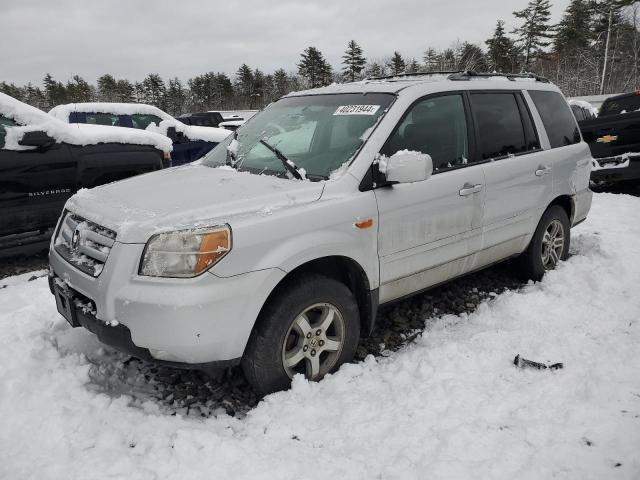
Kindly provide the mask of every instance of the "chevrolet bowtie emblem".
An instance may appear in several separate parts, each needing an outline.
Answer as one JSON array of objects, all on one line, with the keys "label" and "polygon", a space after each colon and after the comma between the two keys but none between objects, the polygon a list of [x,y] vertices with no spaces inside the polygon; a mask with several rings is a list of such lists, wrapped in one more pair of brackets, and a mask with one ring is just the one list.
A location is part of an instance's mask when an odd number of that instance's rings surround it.
[{"label": "chevrolet bowtie emblem", "polygon": [[618,136],[610,135],[607,135],[600,137],[597,139],[597,143],[609,143],[617,140]]}]

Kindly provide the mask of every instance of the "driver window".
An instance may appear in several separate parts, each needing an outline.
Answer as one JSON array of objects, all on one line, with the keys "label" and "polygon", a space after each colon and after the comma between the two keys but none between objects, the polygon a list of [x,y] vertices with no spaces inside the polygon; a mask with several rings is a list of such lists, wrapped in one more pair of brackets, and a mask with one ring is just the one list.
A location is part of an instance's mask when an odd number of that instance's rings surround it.
[{"label": "driver window", "polygon": [[419,102],[412,107],[390,137],[383,148],[381,154],[388,156],[405,149],[429,154],[432,158],[435,173],[467,164],[468,154],[468,141],[466,117],[462,95],[456,94],[425,99]]},{"label": "driver window", "polygon": [[4,148],[5,143],[6,131],[6,127],[16,126],[16,124],[12,119],[0,115],[0,148]]}]

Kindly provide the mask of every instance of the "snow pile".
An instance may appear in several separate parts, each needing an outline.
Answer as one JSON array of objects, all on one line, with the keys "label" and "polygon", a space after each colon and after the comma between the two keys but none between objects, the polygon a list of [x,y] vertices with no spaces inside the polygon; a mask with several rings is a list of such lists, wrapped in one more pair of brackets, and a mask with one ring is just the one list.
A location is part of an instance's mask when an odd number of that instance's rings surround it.
[{"label": "snow pile", "polygon": [[172,143],[164,136],[149,132],[119,127],[110,127],[91,125],[70,125],[59,120],[36,108],[21,102],[5,94],[0,93],[0,114],[12,119],[21,126],[7,128],[4,148],[10,150],[28,150],[34,147],[23,146],[19,144],[25,133],[31,131],[44,131],[57,142],[83,146],[104,143],[117,143],[143,145],[149,145],[169,153],[172,149]]},{"label": "snow pile", "polygon": [[132,103],[88,102],[84,103],[79,103],[60,105],[55,107],[49,111],[49,114],[64,122],[69,122],[71,112],[98,113],[108,113],[116,115],[132,115],[136,114],[153,115],[158,117],[162,120],[159,125],[152,123],[147,127],[147,131],[166,136],[168,127],[175,127],[177,131],[182,133],[189,139],[193,141],[199,140],[218,143],[225,139],[232,132],[222,128],[195,126],[186,125],[160,109],[152,105]]},{"label": "snow pile", "polygon": [[[343,367],[338,373],[315,385],[297,377],[292,390],[269,396],[242,420],[224,415],[206,419],[168,415],[138,392],[124,389],[107,394],[94,391],[89,368],[100,368],[101,357],[94,336],[81,329],[72,329],[57,315],[45,278],[0,289],[0,452],[0,478],[71,478],[168,478],[327,479],[513,478],[632,479],[640,478],[640,297],[636,291],[640,282],[640,198],[597,194],[589,220],[573,230],[572,257],[538,284],[502,294],[480,306],[474,314],[429,319],[424,336],[397,354]],[[516,354],[545,363],[564,362],[562,371],[517,370],[511,362]]]}]

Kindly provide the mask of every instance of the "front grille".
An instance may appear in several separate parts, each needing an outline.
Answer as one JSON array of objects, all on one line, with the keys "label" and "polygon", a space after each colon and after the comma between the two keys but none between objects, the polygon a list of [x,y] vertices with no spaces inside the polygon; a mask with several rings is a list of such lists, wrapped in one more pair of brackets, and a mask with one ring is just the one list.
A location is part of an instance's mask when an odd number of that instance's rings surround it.
[{"label": "front grille", "polygon": [[96,277],[100,275],[116,238],[116,232],[85,219],[67,210],[59,229],[54,244],[55,250],[67,261],[86,274]]}]

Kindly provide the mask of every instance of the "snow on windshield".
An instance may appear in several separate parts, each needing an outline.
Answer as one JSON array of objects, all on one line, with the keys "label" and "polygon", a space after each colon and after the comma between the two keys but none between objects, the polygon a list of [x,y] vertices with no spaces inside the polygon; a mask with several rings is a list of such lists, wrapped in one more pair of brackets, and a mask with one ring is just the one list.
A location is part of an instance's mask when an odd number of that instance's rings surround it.
[{"label": "snow on windshield", "polygon": [[60,143],[66,143],[76,145],[91,145],[101,143],[121,143],[126,144],[149,145],[163,151],[169,152],[173,149],[171,142],[167,137],[150,132],[118,127],[109,127],[93,125],[69,125],[36,108],[19,101],[5,94],[0,93],[0,114],[14,120],[20,126],[12,127],[6,127],[5,150],[26,150],[34,148],[18,144],[25,133],[31,131],[43,131]]}]

